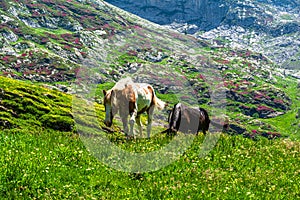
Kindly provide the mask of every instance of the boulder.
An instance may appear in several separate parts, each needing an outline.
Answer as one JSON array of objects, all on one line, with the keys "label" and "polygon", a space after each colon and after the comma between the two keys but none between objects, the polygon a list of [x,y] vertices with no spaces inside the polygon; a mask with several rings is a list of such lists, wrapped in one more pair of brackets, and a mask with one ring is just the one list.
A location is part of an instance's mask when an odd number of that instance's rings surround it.
[{"label": "boulder", "polygon": [[228,132],[232,134],[242,134],[246,132],[246,129],[240,125],[236,124],[229,124]]},{"label": "boulder", "polygon": [[18,40],[18,36],[11,31],[9,30],[5,30],[3,31],[2,32],[2,36],[11,42],[16,42]]},{"label": "boulder", "polygon": [[273,118],[284,114],[284,112],[275,112],[273,113],[272,113],[266,116],[266,118]]}]

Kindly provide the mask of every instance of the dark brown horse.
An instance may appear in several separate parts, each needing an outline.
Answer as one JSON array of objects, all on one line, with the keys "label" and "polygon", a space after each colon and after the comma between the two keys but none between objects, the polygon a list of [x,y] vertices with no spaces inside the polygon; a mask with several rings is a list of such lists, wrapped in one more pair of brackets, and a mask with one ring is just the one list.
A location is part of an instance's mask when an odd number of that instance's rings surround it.
[{"label": "dark brown horse", "polygon": [[[134,129],[133,131],[135,120],[138,125],[140,135],[142,135],[142,124],[140,119],[140,115],[146,111],[148,117],[147,130],[147,134],[148,138],[150,137],[151,127],[153,115],[154,108],[157,107],[160,111],[165,107],[165,103],[156,97],[153,87],[151,85],[144,83],[134,83],[130,78],[126,78],[121,80],[111,89],[107,91],[103,90],[104,98],[104,103],[106,114],[104,122],[106,126],[111,127],[113,119],[118,112],[121,117],[125,134],[134,137]],[[130,116],[129,122],[130,126],[130,131],[128,131],[128,116]]]},{"label": "dark brown horse", "polygon": [[175,104],[172,110],[169,114],[168,121],[169,125],[168,129],[162,132],[162,133],[166,133],[169,135],[176,133],[175,134],[179,131],[185,133],[189,133],[196,134],[196,136],[201,129],[204,135],[205,134],[207,130],[208,132],[210,121],[208,114],[206,110],[202,108],[192,108],[185,105],[181,103],[176,103],[178,104]]}]

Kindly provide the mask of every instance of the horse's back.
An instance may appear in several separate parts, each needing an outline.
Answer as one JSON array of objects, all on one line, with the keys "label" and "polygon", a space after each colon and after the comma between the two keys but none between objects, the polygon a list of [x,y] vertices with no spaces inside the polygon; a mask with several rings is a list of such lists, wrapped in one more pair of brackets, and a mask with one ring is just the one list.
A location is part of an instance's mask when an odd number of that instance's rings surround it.
[{"label": "horse's back", "polygon": [[178,104],[175,104],[171,112],[170,112],[168,120],[169,124],[169,131],[173,130],[180,131],[186,133],[192,133],[197,134],[199,130],[203,130],[204,133],[208,130],[210,121],[209,118],[208,114],[206,110],[202,108],[193,108],[188,106],[181,103],[176,103]]},{"label": "horse's back", "polygon": [[148,108],[150,106],[152,98],[152,91],[149,90],[150,85],[146,83],[135,83],[133,89],[134,87],[137,96],[136,97],[136,101],[138,108],[139,111],[146,107]]}]

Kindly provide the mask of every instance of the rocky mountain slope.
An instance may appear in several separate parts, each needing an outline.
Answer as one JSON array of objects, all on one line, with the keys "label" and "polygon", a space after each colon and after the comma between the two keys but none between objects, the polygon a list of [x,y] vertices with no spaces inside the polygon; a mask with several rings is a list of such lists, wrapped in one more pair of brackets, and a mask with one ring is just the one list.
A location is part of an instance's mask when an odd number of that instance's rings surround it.
[{"label": "rocky mountain slope", "polygon": [[[11,78],[33,82],[42,87],[54,88],[69,93],[78,95],[110,85],[125,76],[131,76],[137,81],[145,81],[153,84],[161,98],[172,103],[180,101],[195,105],[200,105],[208,109],[212,115],[214,107],[220,108],[225,106],[227,110],[222,110],[222,114],[226,114],[230,119],[230,132],[243,134],[252,137],[263,135],[270,138],[280,135],[298,134],[298,126],[299,122],[296,116],[299,100],[297,96],[299,87],[294,79],[285,76],[274,63],[262,54],[250,50],[232,49],[225,46],[216,46],[194,37],[172,31],[130,14],[102,1],[65,1],[43,0],[34,2],[25,0],[1,1],[0,20],[0,61],[1,75]],[[2,125],[15,123],[8,120],[8,116],[19,117],[12,113],[24,112],[24,106],[18,110],[19,106],[8,100],[16,93],[11,94],[8,87],[4,87],[0,95],[0,117]],[[278,125],[278,121],[287,121],[288,127]],[[101,93],[94,98],[99,104],[101,101]],[[39,117],[49,113],[49,109]]]},{"label": "rocky mountain slope", "polygon": [[[154,22],[179,31],[179,32],[192,34],[196,37],[226,46],[248,48],[263,53],[278,64],[284,68],[296,70],[299,69],[300,56],[299,49],[299,42],[300,19],[299,14],[300,2],[291,0],[285,1],[248,0],[246,1],[233,0],[221,1],[204,0],[183,1],[179,0],[169,1],[123,1],[107,0],[107,1],[128,11]],[[291,72],[295,77],[299,77],[298,71]]]}]

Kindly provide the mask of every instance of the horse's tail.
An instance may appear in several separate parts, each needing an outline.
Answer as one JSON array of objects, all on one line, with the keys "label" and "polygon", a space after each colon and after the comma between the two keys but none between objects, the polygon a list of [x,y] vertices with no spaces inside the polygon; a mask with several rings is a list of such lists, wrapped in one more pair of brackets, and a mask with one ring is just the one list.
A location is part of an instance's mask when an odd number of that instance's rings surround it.
[{"label": "horse's tail", "polygon": [[155,94],[154,92],[153,95],[154,93],[153,98],[153,102],[156,107],[160,110],[162,110],[166,107],[166,103],[159,99]]},{"label": "horse's tail", "polygon": [[167,105],[168,104],[164,102],[158,98],[155,94],[154,90],[152,86],[151,85],[149,89],[151,88],[153,96],[152,100],[154,105],[160,110],[163,110]]}]

